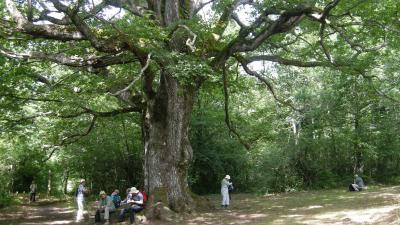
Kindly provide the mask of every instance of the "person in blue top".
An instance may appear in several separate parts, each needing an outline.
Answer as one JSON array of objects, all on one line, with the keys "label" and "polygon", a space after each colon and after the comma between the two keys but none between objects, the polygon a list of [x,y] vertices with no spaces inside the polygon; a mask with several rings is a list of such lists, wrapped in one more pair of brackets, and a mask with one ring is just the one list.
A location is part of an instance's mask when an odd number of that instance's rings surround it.
[{"label": "person in blue top", "polygon": [[365,187],[365,186],[364,182],[362,178],[356,174],[355,174],[354,178],[354,183],[349,185],[349,191],[362,191]]},{"label": "person in blue top", "polygon": [[136,188],[137,187],[132,187],[129,193],[131,194],[130,198],[127,198],[126,204],[130,205],[126,208],[122,209],[121,210],[119,217],[119,222],[122,222],[124,219],[126,213],[129,213],[130,215],[130,223],[134,223],[135,221],[135,215],[136,213],[141,211],[144,207],[143,206],[144,203],[143,196]]},{"label": "person in blue top", "polygon": [[110,212],[114,212],[116,209],[114,204],[113,199],[111,196],[107,196],[106,192],[105,191],[101,191],[99,194],[100,196],[100,200],[98,203],[98,209],[96,210],[95,221],[96,223],[101,221],[101,216],[100,218],[101,213],[104,213],[104,217],[105,221],[104,225],[108,225],[109,224]]},{"label": "person in blue top", "polygon": [[111,195],[112,198],[115,206],[115,208],[119,208],[121,204],[121,198],[119,194],[119,190],[117,189],[115,189],[113,193]]}]

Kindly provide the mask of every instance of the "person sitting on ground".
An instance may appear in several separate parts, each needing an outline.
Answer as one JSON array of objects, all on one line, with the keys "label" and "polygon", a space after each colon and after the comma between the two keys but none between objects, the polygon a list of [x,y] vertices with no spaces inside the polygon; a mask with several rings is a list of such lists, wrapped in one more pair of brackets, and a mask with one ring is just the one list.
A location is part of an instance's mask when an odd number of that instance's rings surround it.
[{"label": "person sitting on ground", "polygon": [[356,174],[355,175],[354,183],[349,185],[349,191],[362,191],[365,187],[363,180],[363,179]]},{"label": "person sitting on ground", "polygon": [[98,209],[96,210],[95,221],[96,223],[101,221],[101,217],[100,214],[103,213],[104,213],[104,217],[105,221],[104,225],[108,225],[109,224],[110,212],[114,212],[116,210],[115,207],[112,197],[107,195],[105,191],[100,191],[99,196],[100,194],[100,200],[98,203]]},{"label": "person sitting on ground", "polygon": [[115,189],[113,193],[111,195],[112,198],[115,206],[115,208],[119,208],[121,204],[121,198],[119,194],[119,190],[117,189]]},{"label": "person sitting on ground", "polygon": [[135,221],[135,214],[140,211],[143,210],[143,195],[135,188],[137,187],[132,187],[130,190],[131,197],[129,199],[128,198],[126,203],[130,205],[126,208],[122,209],[121,210],[119,217],[119,222],[121,222],[124,220],[125,214],[129,212],[130,216],[130,223],[134,223]]},{"label": "person sitting on ground", "polygon": [[222,200],[221,207],[227,209],[230,203],[229,190],[229,186],[233,185],[232,184],[230,181],[230,176],[228,175],[226,175],[224,179],[221,182],[221,190]]}]

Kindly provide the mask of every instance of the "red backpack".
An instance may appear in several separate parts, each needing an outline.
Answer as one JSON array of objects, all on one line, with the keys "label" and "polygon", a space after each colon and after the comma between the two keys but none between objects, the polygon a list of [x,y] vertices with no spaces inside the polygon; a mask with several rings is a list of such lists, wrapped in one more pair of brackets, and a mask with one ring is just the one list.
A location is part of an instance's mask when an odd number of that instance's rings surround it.
[{"label": "red backpack", "polygon": [[144,191],[140,191],[141,195],[142,193],[143,199],[143,208],[146,208],[146,203],[148,199],[148,196],[146,192]]}]

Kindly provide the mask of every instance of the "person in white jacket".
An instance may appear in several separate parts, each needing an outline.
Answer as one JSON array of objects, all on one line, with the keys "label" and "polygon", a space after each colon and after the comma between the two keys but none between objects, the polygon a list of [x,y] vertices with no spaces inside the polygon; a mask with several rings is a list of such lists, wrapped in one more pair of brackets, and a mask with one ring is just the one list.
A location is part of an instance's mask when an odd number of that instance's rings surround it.
[{"label": "person in white jacket", "polygon": [[224,179],[221,182],[221,190],[222,200],[221,207],[224,208],[228,208],[229,204],[230,204],[229,193],[229,186],[233,184],[230,181],[230,176],[228,175],[226,175]]}]

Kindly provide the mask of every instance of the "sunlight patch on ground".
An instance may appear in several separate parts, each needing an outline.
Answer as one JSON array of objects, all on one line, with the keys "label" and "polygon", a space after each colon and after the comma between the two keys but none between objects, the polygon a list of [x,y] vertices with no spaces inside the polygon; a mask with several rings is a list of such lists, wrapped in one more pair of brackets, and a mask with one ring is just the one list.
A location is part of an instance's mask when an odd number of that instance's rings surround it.
[{"label": "sunlight patch on ground", "polygon": [[319,209],[324,207],[325,206],[317,205],[311,205],[313,206],[308,206],[300,208],[297,208],[289,209],[289,211],[295,211],[302,210],[306,210]]},{"label": "sunlight patch on ground", "polygon": [[312,206],[306,207],[306,209],[312,209],[323,208],[323,206],[319,205],[316,205]]},{"label": "sunlight patch on ground", "polygon": [[388,214],[394,210],[399,209],[400,205],[395,205],[391,206],[387,206],[376,208],[365,209],[359,210],[351,210],[341,211],[335,212],[325,213],[321,215],[316,215],[314,218],[322,220],[326,220],[326,219],[330,220],[347,219],[351,220],[352,222],[361,223],[365,223],[372,222],[377,220],[383,216]]},{"label": "sunlight patch on ground", "polygon": [[259,214],[255,213],[257,214],[243,214],[236,216],[239,218],[262,218],[268,216],[265,214]]},{"label": "sunlight patch on ground", "polygon": [[2,215],[3,216],[4,216],[2,219],[0,216],[0,221],[3,220],[7,219],[5,217],[10,217],[14,218],[17,217],[21,217],[25,214],[21,212],[17,212],[15,213],[10,213]]},{"label": "sunlight patch on ground", "polygon": [[25,218],[29,219],[33,219],[44,218],[44,216],[32,215],[33,216],[28,216]]},{"label": "sunlight patch on ground", "polygon": [[58,212],[56,213],[59,214],[66,214],[73,213],[76,211],[73,209],[69,210],[66,210]]},{"label": "sunlight patch on ground", "polygon": [[75,221],[69,220],[61,220],[59,221],[42,222],[36,222],[38,223],[31,222],[25,223],[21,223],[21,225],[60,225],[67,224],[71,224]]},{"label": "sunlight patch on ground", "polygon": [[387,193],[381,193],[376,196],[377,197],[381,197],[387,199],[385,198],[396,199],[400,199],[400,195],[399,194]]},{"label": "sunlight patch on ground", "polygon": [[292,215],[285,215],[280,217],[287,218],[293,218],[298,217],[302,217],[305,215],[294,214]]},{"label": "sunlight patch on ground", "polygon": [[356,197],[354,196],[338,196],[337,199],[353,199]]}]

